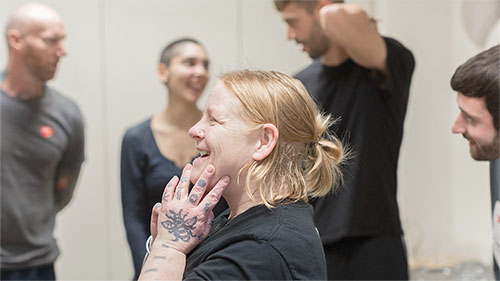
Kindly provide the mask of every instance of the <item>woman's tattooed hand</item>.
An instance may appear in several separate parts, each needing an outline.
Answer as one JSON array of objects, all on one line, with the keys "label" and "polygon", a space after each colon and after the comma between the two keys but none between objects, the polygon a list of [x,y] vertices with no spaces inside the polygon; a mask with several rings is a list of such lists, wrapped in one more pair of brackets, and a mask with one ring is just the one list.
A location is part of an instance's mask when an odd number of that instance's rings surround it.
[{"label": "woman's tattooed hand", "polygon": [[184,169],[181,178],[175,177],[170,180],[164,190],[161,204],[156,204],[153,209],[151,221],[151,231],[154,240],[153,245],[172,248],[186,254],[206,238],[210,230],[212,221],[214,217],[212,210],[219,200],[230,181],[229,177],[225,176],[220,179],[210,191],[205,194],[207,186],[214,174],[215,170],[214,166],[209,165],[202,174],[189,194],[189,185],[192,166],[189,163]]}]

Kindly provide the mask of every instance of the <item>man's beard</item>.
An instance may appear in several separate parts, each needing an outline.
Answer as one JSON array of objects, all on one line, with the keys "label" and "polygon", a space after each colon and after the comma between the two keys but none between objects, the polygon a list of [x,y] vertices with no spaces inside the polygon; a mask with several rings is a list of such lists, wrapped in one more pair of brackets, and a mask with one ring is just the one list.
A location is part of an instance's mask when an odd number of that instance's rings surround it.
[{"label": "man's beard", "polygon": [[25,53],[24,58],[25,63],[28,67],[33,76],[39,79],[40,81],[45,82],[54,78],[57,66],[52,69],[48,66],[43,64],[43,60],[40,54],[30,46],[28,46]]},{"label": "man's beard", "polygon": [[326,36],[320,26],[318,22],[311,33],[311,36],[305,41],[307,42],[297,42],[300,43],[305,44],[308,48],[309,50],[307,52],[310,58],[315,59],[322,56],[323,55],[328,51],[330,43],[329,39]]},{"label": "man's beard", "polygon": [[[475,143],[475,147],[471,147],[470,152],[472,158],[478,161],[487,161],[494,160],[499,158],[499,149],[500,151],[499,142],[499,136],[498,131],[494,139],[491,143],[484,145],[480,145],[477,143]],[[471,140],[468,135],[464,135],[465,139]]]}]

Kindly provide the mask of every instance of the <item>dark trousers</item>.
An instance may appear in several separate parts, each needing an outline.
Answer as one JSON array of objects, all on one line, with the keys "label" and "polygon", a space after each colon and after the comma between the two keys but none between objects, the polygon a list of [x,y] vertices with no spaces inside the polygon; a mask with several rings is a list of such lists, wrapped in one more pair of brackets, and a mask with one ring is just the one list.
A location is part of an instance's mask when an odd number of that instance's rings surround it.
[{"label": "dark trousers", "polygon": [[45,266],[32,268],[13,270],[1,270],[0,280],[54,280],[56,279],[55,275],[54,266],[53,264]]},{"label": "dark trousers", "polygon": [[402,237],[396,236],[372,236],[368,237],[346,237],[332,244],[324,245],[325,254],[327,263],[327,275],[329,280],[408,280],[408,266],[407,262],[406,251]]},{"label": "dark trousers", "polygon": [[500,271],[495,258],[493,258],[494,274],[495,280],[500,280]]}]

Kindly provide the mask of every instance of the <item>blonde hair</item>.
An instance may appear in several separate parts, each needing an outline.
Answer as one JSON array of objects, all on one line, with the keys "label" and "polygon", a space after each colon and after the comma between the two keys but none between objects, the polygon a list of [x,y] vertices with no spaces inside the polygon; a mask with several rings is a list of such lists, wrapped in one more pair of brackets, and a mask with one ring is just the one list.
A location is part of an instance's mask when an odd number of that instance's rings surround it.
[{"label": "blonde hair", "polygon": [[[301,82],[283,73],[272,71],[259,71],[241,70],[224,74],[219,78],[229,90],[236,95],[242,104],[241,117],[251,126],[258,128],[267,123],[273,124],[277,127],[279,134],[277,143],[270,155],[261,161],[253,161],[242,169],[247,169],[247,175],[245,181],[245,189],[252,199],[255,192],[268,208],[285,199],[292,201],[307,200],[311,198],[324,196],[336,188],[342,179],[340,165],[346,153],[341,141],[329,133],[328,129],[332,122],[329,116],[322,115],[314,102]],[[258,189],[252,191],[250,187],[250,181],[258,185]]]}]

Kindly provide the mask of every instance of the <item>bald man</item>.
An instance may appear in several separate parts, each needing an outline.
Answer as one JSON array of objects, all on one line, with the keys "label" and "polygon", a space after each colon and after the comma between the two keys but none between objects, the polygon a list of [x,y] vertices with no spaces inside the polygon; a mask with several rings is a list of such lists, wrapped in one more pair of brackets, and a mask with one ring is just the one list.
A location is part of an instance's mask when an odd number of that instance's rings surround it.
[{"label": "bald man", "polygon": [[1,280],[55,280],[54,263],[60,252],[53,234],[56,213],[66,206],[71,199],[84,158],[84,136],[83,119],[79,109],[75,103],[45,83],[55,76],[59,60],[66,54],[63,42],[66,34],[62,20],[54,10],[47,6],[35,2],[20,7],[10,16],[5,31],[9,54],[7,65],[0,82],[1,106],[0,110],[1,118],[1,154]]}]

